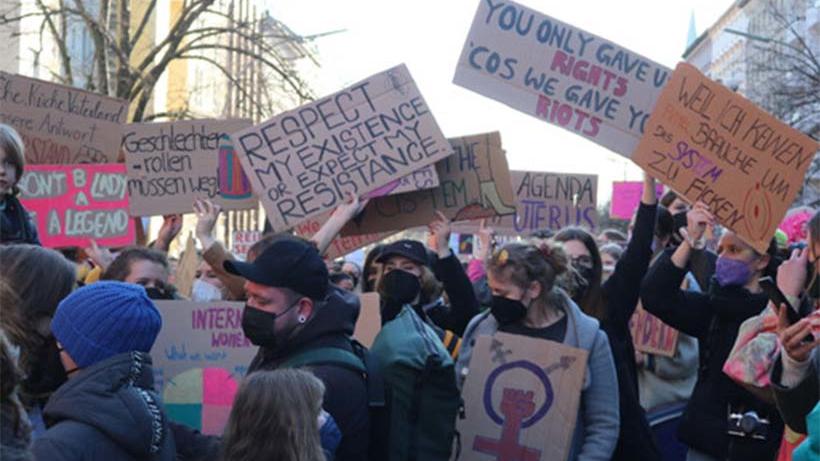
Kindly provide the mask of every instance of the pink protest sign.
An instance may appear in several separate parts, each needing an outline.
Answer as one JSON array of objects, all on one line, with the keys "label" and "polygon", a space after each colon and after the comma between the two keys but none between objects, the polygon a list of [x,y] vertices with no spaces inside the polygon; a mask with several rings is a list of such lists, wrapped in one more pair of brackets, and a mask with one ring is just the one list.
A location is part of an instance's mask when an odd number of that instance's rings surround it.
[{"label": "pink protest sign", "polygon": [[37,226],[41,243],[45,246],[55,248],[79,246],[86,247],[93,238],[100,246],[119,247],[133,244],[135,240],[135,226],[128,214],[129,200],[125,192],[127,183],[125,166],[121,164],[80,164],[74,165],[29,165],[19,182],[20,200],[30,213]]},{"label": "pink protest sign", "polygon": [[[615,181],[613,185],[610,213],[611,218],[615,218],[628,220],[632,218],[639,205],[643,189],[643,181]],[[663,193],[663,185],[657,183],[656,188],[656,193],[659,198]]]}]

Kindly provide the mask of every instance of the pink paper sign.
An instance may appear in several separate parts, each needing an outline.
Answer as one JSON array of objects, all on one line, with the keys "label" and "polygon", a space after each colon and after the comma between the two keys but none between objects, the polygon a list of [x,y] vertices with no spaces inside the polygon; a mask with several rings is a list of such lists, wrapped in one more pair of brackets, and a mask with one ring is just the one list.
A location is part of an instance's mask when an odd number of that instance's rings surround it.
[{"label": "pink paper sign", "polygon": [[[613,187],[610,211],[610,216],[614,218],[627,220],[631,219],[638,207],[643,190],[643,181],[617,181],[613,183]],[[656,184],[656,193],[659,198],[663,193],[663,184]]]},{"label": "pink paper sign", "polygon": [[79,164],[75,165],[28,165],[18,185],[21,192],[20,199],[37,226],[40,240],[44,246],[53,248],[87,246],[92,239],[102,246],[119,247],[133,244],[135,240],[135,229],[133,221],[128,214],[128,198],[126,194],[126,173],[124,164]]}]

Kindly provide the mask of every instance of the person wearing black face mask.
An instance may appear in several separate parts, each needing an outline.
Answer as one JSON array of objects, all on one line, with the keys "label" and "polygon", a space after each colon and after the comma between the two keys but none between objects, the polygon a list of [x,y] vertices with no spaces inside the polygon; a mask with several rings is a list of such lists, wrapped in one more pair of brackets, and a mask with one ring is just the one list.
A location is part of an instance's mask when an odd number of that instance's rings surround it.
[{"label": "person wearing black face mask", "polygon": [[581,393],[570,459],[611,459],[618,437],[618,386],[614,363],[607,337],[595,319],[585,314],[556,284],[556,280],[568,271],[568,258],[560,247],[545,243],[538,247],[530,244],[512,243],[506,245],[492,255],[486,263],[488,284],[492,293],[492,304],[490,310],[475,317],[466,330],[456,370],[460,385],[470,378],[469,371],[472,352],[477,336],[493,336],[498,332],[549,340],[588,351],[589,355],[585,365],[587,378]]},{"label": "person wearing black face mask", "polygon": [[[652,266],[642,282],[641,299],[644,308],[670,326],[698,339],[700,354],[697,382],[678,429],[678,438],[689,447],[688,459],[707,460],[771,460],[777,452],[783,430],[783,424],[775,408],[731,380],[722,370],[736,341],[740,327],[746,320],[759,314],[765,309],[769,300],[757,281],[764,275],[772,275],[776,264],[777,245],[773,238],[766,253],[761,253],[738,237],[734,232],[726,231],[719,241],[715,276],[704,293],[681,290],[681,283],[687,272],[690,254],[714,219],[705,203],[697,203],[688,213],[688,224],[684,233],[685,241],[673,251],[663,253]],[[745,415],[754,412],[761,421],[754,425],[766,436],[738,431],[731,415]]]},{"label": "person wearing black face mask", "polygon": [[[820,399],[820,352],[817,348],[820,344],[820,289],[820,212],[816,212],[808,222],[809,232],[808,244],[806,248],[793,250],[792,257],[778,268],[777,285],[793,306],[805,307],[811,314],[790,326],[785,310],[789,307],[780,306],[779,331],[781,349],[771,373],[771,379],[775,400],[783,419],[791,429],[803,434],[807,434],[806,418]],[[816,339],[812,342],[808,342],[803,339],[810,334]]]},{"label": "person wearing black face mask", "polygon": [[[223,264],[227,272],[246,278],[247,303],[243,313],[242,326],[245,336],[260,349],[248,368],[248,372],[301,366],[299,360],[310,351],[336,349],[349,353],[355,352],[351,340],[359,308],[356,296],[329,284],[326,265],[313,244],[296,237],[281,237],[266,249],[251,263],[230,261]],[[363,373],[333,361],[309,364],[313,373],[322,380],[326,388],[323,408],[332,415],[342,433],[342,440],[336,453],[337,460],[364,460],[368,458],[369,432],[368,395]]]},{"label": "person wearing black face mask", "polygon": [[[431,262],[424,245],[415,240],[401,240],[387,245],[375,261],[383,266],[381,278],[377,281],[377,290],[381,297],[382,324],[392,320],[406,304],[411,306],[421,319],[433,327],[452,356],[456,356],[459,349],[459,338],[469,322],[479,311],[479,304],[471,283],[463,267],[449,247],[450,222],[440,213],[438,218],[430,224],[431,244],[436,254]],[[432,263],[432,270],[427,266]]]}]

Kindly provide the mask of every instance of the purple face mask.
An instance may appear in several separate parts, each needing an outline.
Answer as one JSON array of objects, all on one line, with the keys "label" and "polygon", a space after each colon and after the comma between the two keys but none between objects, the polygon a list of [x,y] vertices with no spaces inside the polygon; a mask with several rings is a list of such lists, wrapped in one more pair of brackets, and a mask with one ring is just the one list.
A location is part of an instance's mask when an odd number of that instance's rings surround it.
[{"label": "purple face mask", "polygon": [[752,271],[748,264],[744,262],[724,257],[720,257],[717,259],[715,276],[717,281],[720,286],[744,286],[752,276]]}]

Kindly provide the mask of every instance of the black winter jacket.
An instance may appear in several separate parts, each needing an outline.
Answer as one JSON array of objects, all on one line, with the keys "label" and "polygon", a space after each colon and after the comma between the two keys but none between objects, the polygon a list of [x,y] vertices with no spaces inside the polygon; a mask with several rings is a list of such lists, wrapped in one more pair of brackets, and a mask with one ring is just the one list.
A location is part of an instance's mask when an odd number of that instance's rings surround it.
[{"label": "black winter jacket", "polygon": [[37,228],[28,213],[18,199],[10,194],[0,198],[0,244],[24,243],[29,244],[40,245]]},{"label": "black winter jacket", "polygon": [[[331,287],[326,301],[318,304],[314,316],[295,337],[291,338],[275,349],[261,348],[251,363],[248,373],[260,370],[272,370],[278,368],[291,357],[310,349],[326,347],[333,347],[352,351],[351,339],[359,312],[359,305],[357,297],[336,287]],[[358,461],[367,460],[369,444],[369,404],[365,379],[361,374],[338,365],[311,365],[310,369],[324,384],[326,388],[323,408],[333,416],[342,434],[342,440],[336,452],[336,461]]]},{"label": "black winter jacket", "polygon": [[[738,385],[721,371],[736,340],[740,326],[747,319],[759,314],[769,303],[764,293],[753,294],[741,287],[733,286],[722,287],[712,280],[707,294],[679,289],[688,269],[677,268],[671,261],[671,254],[667,252],[661,255],[649,271],[642,284],[641,297],[644,308],[667,324],[699,340],[700,365],[697,382],[679,427],[678,436],[686,445],[717,458],[748,461],[773,459],[778,447],[783,427],[782,422],[774,406],[766,404]],[[756,411],[759,415],[771,420],[768,439],[762,442],[727,435],[729,408],[734,412]]]},{"label": "black winter jacket", "polygon": [[61,461],[96,461],[100,460],[135,461],[171,461],[176,459],[175,443],[160,399],[153,389],[154,377],[149,354],[133,352],[118,355],[77,372],[76,376],[65,383],[51,396],[44,409],[44,418],[48,430],[34,442],[33,452],[36,460]]}]

